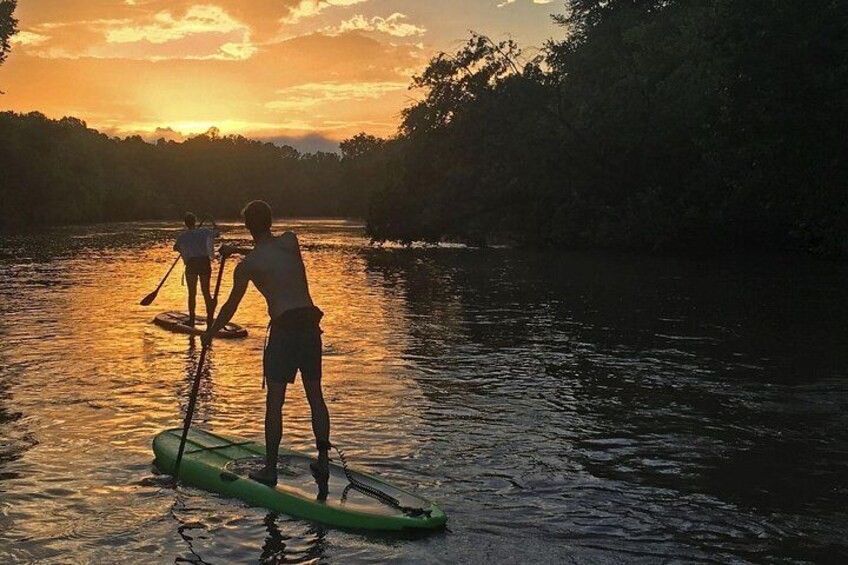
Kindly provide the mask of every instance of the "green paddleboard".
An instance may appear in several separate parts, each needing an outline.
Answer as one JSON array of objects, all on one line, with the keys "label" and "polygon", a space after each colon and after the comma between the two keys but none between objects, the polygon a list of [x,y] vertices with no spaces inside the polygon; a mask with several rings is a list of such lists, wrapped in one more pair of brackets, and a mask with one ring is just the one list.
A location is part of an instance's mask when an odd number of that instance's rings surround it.
[{"label": "green paddleboard", "polygon": [[[383,530],[428,530],[441,528],[448,518],[437,505],[409,492],[389,484],[374,476],[350,469],[347,474],[342,466],[331,462],[328,494],[325,501],[318,500],[318,485],[309,468],[314,459],[302,453],[281,448],[278,466],[279,481],[276,487],[271,487],[247,478],[248,471],[262,467],[266,448],[261,444],[193,429],[189,433],[180,471],[180,480],[197,487],[295,517],[344,528]],[[163,472],[172,474],[180,442],[181,429],[172,429],[159,434],[152,440],[157,467]],[[362,485],[379,491],[383,496],[366,493]],[[352,487],[348,474],[360,485]]]}]

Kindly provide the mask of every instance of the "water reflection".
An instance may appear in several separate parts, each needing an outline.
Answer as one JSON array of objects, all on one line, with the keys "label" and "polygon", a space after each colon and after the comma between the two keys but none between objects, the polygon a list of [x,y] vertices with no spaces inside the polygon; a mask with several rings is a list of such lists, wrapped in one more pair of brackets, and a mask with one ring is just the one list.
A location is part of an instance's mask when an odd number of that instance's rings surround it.
[{"label": "water reflection", "polygon": [[[66,228],[2,239],[0,250],[0,562],[112,562],[267,563],[337,561],[347,563],[420,562],[628,562],[827,561],[845,554],[848,454],[848,352],[846,266],[795,258],[731,259],[713,262],[500,250],[370,248],[357,226],[343,221],[297,221],[314,296],[326,315],[325,393],[333,415],[333,438],[357,464],[442,502],[451,517],[448,533],[419,539],[368,535],[323,528],[184,487],[175,492],[150,479],[151,438],[163,429],[180,425],[200,354],[197,339],[168,332],[149,323],[157,312],[182,308],[185,294],[177,276],[164,287],[153,308],[141,308],[137,302],[154,288],[172,259],[170,242],[179,228],[155,223]],[[214,431],[261,439],[263,404],[260,369],[266,316],[261,296],[251,290],[236,320],[251,332],[245,341],[216,342],[203,372],[195,423]],[[284,442],[295,449],[314,450],[308,406],[298,385],[287,398]],[[245,241],[244,229],[224,224],[224,239]],[[234,264],[228,263],[222,292],[227,293]]]},{"label": "water reflection", "polygon": [[[205,358],[204,364],[200,371],[200,381],[197,398],[197,402],[193,416],[193,422],[201,426],[214,420],[215,414],[215,398],[213,377],[215,370],[214,354],[211,348]],[[202,349],[199,344],[200,339],[195,336],[187,336],[188,345],[184,373],[184,378],[178,382],[175,388],[175,397],[180,404],[180,413],[184,416],[187,410],[191,392],[194,382],[197,377],[199,357]]]},{"label": "water reflection", "polygon": [[175,558],[174,563],[191,563],[197,565],[212,565],[204,560],[196,551],[193,544],[195,531],[203,533],[205,529],[203,525],[196,522],[185,523],[175,513],[174,518],[180,524],[177,528],[177,532],[184,541],[191,555],[189,558],[179,556]]},{"label": "water reflection", "polygon": [[[263,520],[267,531],[267,535],[258,562],[264,564],[273,565],[281,563],[290,563],[296,559],[303,563],[318,562],[324,556],[326,542],[325,538],[326,529],[319,525],[314,525],[307,530],[305,539],[297,540],[292,544],[292,537],[284,533],[278,525],[279,515],[274,513],[268,513]],[[296,545],[305,548],[300,550]],[[287,544],[294,546],[289,548]]]},{"label": "water reflection", "polygon": [[[700,265],[676,260],[562,256],[557,258],[487,252],[402,250],[367,252],[369,272],[403,296],[410,336],[404,354],[422,369],[416,379],[431,402],[423,417],[433,424],[421,436],[437,435],[462,455],[450,464],[473,478],[467,486],[493,509],[516,508],[520,523],[557,535],[591,529],[646,542],[648,550],[669,528],[713,532],[705,546],[745,555],[763,550],[767,538],[780,545],[784,528],[760,516],[761,512],[830,514],[846,503],[846,433],[832,424],[845,425],[845,379],[829,380],[824,388],[840,400],[825,408],[799,400],[808,395],[822,403],[815,371],[789,369],[780,358],[806,359],[829,352],[814,364],[843,371],[825,373],[825,379],[845,375],[845,334],[828,332],[835,320],[832,309],[845,310],[845,294],[830,280],[837,303],[821,303],[819,295],[804,295],[810,280],[786,279],[784,285],[760,285],[744,279],[759,295],[740,292],[739,278],[726,271],[703,272]],[[778,313],[784,336],[776,341],[771,319],[751,316],[750,311]],[[787,275],[782,265],[765,265],[754,277],[769,280]],[[787,342],[785,334],[798,333],[796,316],[818,324],[805,326],[803,339]],[[819,536],[831,531],[826,522],[804,524]],[[563,500],[562,515],[550,514],[553,498]],[[596,487],[581,492],[575,506],[575,488],[596,482]],[[496,439],[509,436],[522,439],[504,445]],[[818,268],[844,274],[842,266]],[[605,545],[604,536],[592,544]]]}]

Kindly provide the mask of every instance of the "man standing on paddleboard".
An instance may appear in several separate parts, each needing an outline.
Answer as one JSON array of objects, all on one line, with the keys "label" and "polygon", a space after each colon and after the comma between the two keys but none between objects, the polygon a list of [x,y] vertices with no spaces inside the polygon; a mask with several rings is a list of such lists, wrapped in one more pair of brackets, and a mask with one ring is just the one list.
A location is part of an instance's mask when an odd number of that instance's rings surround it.
[{"label": "man standing on paddleboard", "polygon": [[220,235],[214,220],[209,216],[213,228],[201,228],[196,226],[197,218],[192,212],[187,212],[184,217],[186,230],[179,235],[174,246],[174,250],[179,252],[184,262],[186,282],[188,293],[189,326],[195,326],[195,318],[197,286],[199,281],[206,307],[207,315],[207,324],[211,324],[215,305],[210,289],[211,267],[211,258],[214,253],[214,241]]},{"label": "man standing on paddleboard", "polygon": [[241,213],[256,245],[251,249],[223,246],[220,251],[223,257],[238,253],[246,254],[244,260],[235,267],[233,288],[213,325],[202,338],[203,345],[209,345],[214,337],[233,317],[251,281],[266,299],[270,318],[270,335],[264,352],[263,381],[267,383],[265,430],[267,456],[264,469],[249,473],[250,478],[269,485],[277,484],[277,461],[282,432],[282,412],[287,384],[293,383],[299,369],[312,416],[312,425],[318,451],[318,462],[312,464],[312,470],[319,482],[319,497],[326,497],[327,482],[329,477],[330,421],[321,386],[322,368],[322,344],[320,324],[323,312],[314,305],[309,291],[307,277],[297,237],[290,230],[277,237],[271,233],[272,211],[269,205],[262,201],[251,201]]}]

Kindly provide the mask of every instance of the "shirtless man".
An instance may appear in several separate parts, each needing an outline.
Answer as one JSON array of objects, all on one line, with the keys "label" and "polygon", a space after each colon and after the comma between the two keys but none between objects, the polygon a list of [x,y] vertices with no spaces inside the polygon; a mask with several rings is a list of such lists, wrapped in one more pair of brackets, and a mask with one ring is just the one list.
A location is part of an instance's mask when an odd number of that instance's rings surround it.
[{"label": "shirtless man", "polygon": [[194,326],[195,322],[196,298],[198,281],[203,295],[207,313],[207,324],[211,324],[215,305],[210,290],[211,266],[211,259],[214,249],[214,240],[220,235],[213,219],[210,217],[212,229],[196,227],[197,218],[194,213],[189,212],[184,215],[186,230],[179,235],[174,246],[174,250],[179,252],[185,265],[185,272],[188,295],[189,325]]},{"label": "shirtless man", "polygon": [[298,369],[312,413],[312,425],[318,451],[318,461],[311,466],[325,497],[327,488],[330,421],[321,386],[322,368],[322,342],[319,324],[323,313],[314,304],[309,292],[306,273],[296,235],[289,231],[276,238],[271,232],[272,214],[270,206],[262,201],[252,201],[241,212],[256,245],[251,249],[222,246],[221,251],[223,257],[238,253],[247,255],[235,269],[233,289],[213,325],[202,338],[204,346],[210,344],[215,334],[232,319],[251,281],[266,299],[271,323],[270,335],[264,354],[264,380],[267,384],[265,430],[267,456],[264,469],[249,474],[252,479],[270,485],[276,485],[278,452],[282,434],[282,412],[287,384],[293,383]]}]

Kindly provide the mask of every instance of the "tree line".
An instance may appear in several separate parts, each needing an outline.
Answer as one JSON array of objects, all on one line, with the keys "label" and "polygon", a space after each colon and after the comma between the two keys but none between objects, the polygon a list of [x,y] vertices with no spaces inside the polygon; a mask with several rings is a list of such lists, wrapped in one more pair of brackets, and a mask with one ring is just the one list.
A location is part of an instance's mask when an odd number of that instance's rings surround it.
[{"label": "tree line", "polygon": [[848,3],[838,0],[566,0],[564,15],[554,17],[564,31],[538,55],[527,58],[516,43],[475,35],[456,53],[438,55],[412,82],[423,98],[404,110],[398,133],[388,140],[362,134],[341,143],[341,153],[300,154],[293,149],[210,132],[181,143],[108,138],[72,118],[54,121],[39,115],[0,114],[0,197],[4,202],[2,222],[26,224],[163,217],[194,207],[229,216],[247,198],[261,197],[291,215],[353,215],[367,218],[368,232],[376,241],[461,241],[481,245],[503,243],[533,246],[659,249],[802,248],[825,254],[848,254],[848,205],[844,124],[848,123]]},{"label": "tree line", "polygon": [[369,231],[376,239],[429,240],[451,239],[482,243],[510,242],[537,246],[715,250],[744,247],[796,247],[829,254],[848,254],[848,176],[844,130],[848,120],[848,3],[836,0],[569,0],[565,15],[555,17],[565,30],[565,39],[550,42],[539,57],[525,59],[516,43],[475,36],[457,53],[438,56],[414,82],[427,96],[405,111],[398,137],[381,148],[392,163],[372,198]]},{"label": "tree line", "polygon": [[358,192],[356,186],[344,181],[349,164],[341,154],[323,152],[302,154],[291,147],[251,140],[238,135],[222,136],[215,129],[182,142],[161,140],[149,144],[139,137],[111,138],[90,128],[82,121],[69,116],[55,121],[38,113],[20,114],[3,111],[0,115],[0,200],[4,203],[0,220],[7,227],[25,227],[52,224],[181,217],[186,210],[211,213],[219,217],[234,217],[248,199],[263,198],[281,213],[290,216],[365,216],[367,196]]}]

